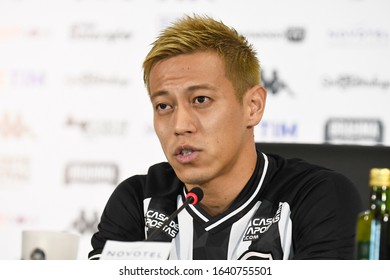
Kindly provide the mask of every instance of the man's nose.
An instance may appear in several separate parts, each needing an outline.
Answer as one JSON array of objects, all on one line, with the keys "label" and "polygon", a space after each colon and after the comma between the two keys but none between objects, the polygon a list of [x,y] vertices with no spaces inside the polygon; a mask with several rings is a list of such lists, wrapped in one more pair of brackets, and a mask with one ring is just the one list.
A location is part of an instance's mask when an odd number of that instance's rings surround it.
[{"label": "man's nose", "polygon": [[190,108],[187,107],[189,106],[177,106],[175,110],[174,117],[174,131],[176,135],[181,135],[195,132],[196,128],[195,124],[196,120],[194,115]]}]

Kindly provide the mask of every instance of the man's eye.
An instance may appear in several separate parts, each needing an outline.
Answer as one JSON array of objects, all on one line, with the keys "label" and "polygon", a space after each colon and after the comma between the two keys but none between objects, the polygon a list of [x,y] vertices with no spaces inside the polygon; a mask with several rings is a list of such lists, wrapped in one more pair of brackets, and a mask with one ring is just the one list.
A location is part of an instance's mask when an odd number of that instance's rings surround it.
[{"label": "man's eye", "polygon": [[208,97],[204,96],[199,96],[195,98],[195,103],[199,103],[199,104],[207,102],[209,99]]},{"label": "man's eye", "polygon": [[156,107],[157,110],[164,110],[168,109],[168,105],[163,103],[159,103],[161,104],[157,104]]}]

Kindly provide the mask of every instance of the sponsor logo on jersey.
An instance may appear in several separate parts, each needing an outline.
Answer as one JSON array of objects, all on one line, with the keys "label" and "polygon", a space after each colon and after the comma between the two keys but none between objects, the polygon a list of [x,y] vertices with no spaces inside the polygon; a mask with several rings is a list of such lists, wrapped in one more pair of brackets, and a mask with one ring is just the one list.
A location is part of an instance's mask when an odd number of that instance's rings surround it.
[{"label": "sponsor logo on jersey", "polygon": [[[150,209],[146,212],[145,219],[145,226],[150,229],[154,229],[161,228],[163,225],[164,221],[168,219],[168,215],[165,214],[155,210]],[[169,235],[170,237],[175,238],[179,231],[179,225],[175,221],[171,221],[168,225],[165,225],[162,229],[162,231]]]},{"label": "sponsor logo on jersey", "polygon": [[282,208],[282,204],[280,204],[278,209],[276,213],[273,217],[256,217],[252,218],[245,232],[243,239],[243,241],[250,241],[259,239],[263,233],[264,234],[270,227],[270,226],[278,222],[279,222]]}]

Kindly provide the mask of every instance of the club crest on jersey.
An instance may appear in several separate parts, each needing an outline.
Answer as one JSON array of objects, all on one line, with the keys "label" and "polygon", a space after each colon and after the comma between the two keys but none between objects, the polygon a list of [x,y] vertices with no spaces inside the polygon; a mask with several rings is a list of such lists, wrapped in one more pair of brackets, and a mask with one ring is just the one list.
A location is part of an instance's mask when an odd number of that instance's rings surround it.
[{"label": "club crest on jersey", "polygon": [[[153,210],[149,209],[146,213],[145,218],[145,226],[150,229],[153,229],[160,228],[166,219],[170,218],[165,214],[155,210]],[[179,230],[179,225],[173,220],[161,230],[164,232],[168,235],[173,238],[178,234]]]},{"label": "club crest on jersey", "polygon": [[282,208],[282,204],[281,202],[277,211],[273,217],[264,217],[254,216],[250,221],[248,226],[245,231],[244,238],[243,236],[243,241],[251,241],[259,239],[261,235],[268,231],[268,230],[271,226],[272,225],[278,222],[279,222]]}]

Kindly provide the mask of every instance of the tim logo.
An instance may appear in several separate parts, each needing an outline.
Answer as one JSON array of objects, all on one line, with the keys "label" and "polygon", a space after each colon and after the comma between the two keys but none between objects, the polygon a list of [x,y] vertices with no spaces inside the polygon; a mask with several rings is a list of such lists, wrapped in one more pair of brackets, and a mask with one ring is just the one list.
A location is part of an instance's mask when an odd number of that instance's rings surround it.
[{"label": "tim logo", "polygon": [[[168,216],[165,214],[151,209],[146,212],[145,219],[145,226],[150,229],[155,229],[159,228],[163,225],[164,221],[168,219]],[[173,238],[178,234],[179,230],[179,225],[173,220],[167,225],[162,229],[166,234]]]},{"label": "tim logo", "polygon": [[279,121],[267,120],[263,120],[256,129],[256,136],[263,140],[263,141],[267,139],[272,140],[293,140],[298,138],[299,134],[299,127],[298,123],[294,122],[286,123],[288,122]]},{"label": "tim logo", "polygon": [[281,203],[274,217],[254,217],[250,222],[250,223],[247,228],[245,234],[243,238],[243,241],[250,241],[259,239],[261,235],[267,231],[271,225],[277,223],[280,219],[281,212],[282,208],[282,204]]},{"label": "tim logo", "polygon": [[274,95],[281,94],[279,93],[286,92],[289,96],[294,96],[293,92],[287,84],[283,81],[278,72],[279,71],[273,70],[270,76],[267,76],[263,69],[261,72],[261,81],[263,85],[267,90],[267,92],[268,92]]},{"label": "tim logo", "polygon": [[26,88],[30,89],[42,87],[47,83],[47,77],[46,73],[42,72],[25,70],[18,70],[4,71],[0,70],[0,89],[3,89],[7,87],[18,88]]},{"label": "tim logo", "polygon": [[325,127],[325,142],[349,142],[358,143],[365,142],[370,143],[379,144],[383,143],[384,139],[384,129],[383,124],[380,120],[374,119],[360,119],[338,118],[332,118],[327,121]]}]

